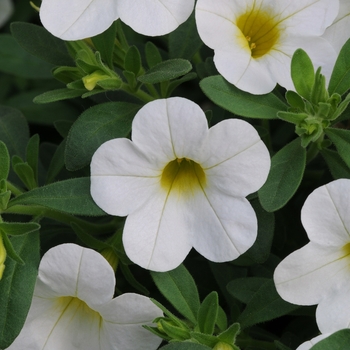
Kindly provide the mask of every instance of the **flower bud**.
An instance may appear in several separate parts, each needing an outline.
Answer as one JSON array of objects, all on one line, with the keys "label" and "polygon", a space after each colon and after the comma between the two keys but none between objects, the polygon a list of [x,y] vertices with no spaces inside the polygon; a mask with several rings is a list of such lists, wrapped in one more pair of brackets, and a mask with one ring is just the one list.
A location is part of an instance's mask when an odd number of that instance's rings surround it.
[{"label": "flower bud", "polygon": [[6,259],[6,250],[4,246],[3,241],[1,234],[0,235],[0,279],[1,281],[2,277],[5,267],[5,265],[4,263]]}]

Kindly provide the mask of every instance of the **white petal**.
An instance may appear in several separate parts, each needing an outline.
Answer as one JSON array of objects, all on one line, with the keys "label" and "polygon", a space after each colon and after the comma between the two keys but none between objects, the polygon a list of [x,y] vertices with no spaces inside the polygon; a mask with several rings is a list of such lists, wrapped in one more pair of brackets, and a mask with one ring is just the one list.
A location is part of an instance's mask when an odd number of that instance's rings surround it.
[{"label": "white petal", "polygon": [[207,120],[204,113],[198,105],[191,101],[184,98],[174,97],[173,98],[161,99],[146,104],[137,114],[134,119],[132,127],[132,139],[135,145],[145,153],[147,157],[157,164],[163,162],[163,166],[173,159],[185,157],[197,161],[204,139],[208,132]]},{"label": "white petal", "polygon": [[310,242],[305,246],[286,257],[277,267],[274,273],[274,281],[278,292],[282,298],[289,302],[300,305],[311,305],[319,303],[329,293],[332,288],[340,289],[345,285],[348,278],[349,260],[348,256],[339,248],[323,246]]},{"label": "white petal", "polygon": [[39,298],[51,298],[63,296],[74,296],[84,301],[91,307],[104,303],[112,299],[115,285],[115,278],[113,270],[107,261],[103,256],[91,249],[81,247],[74,244],[63,244],[50,249],[43,257],[40,264],[37,283],[35,288],[34,295]]},{"label": "white petal", "polygon": [[244,198],[235,198],[216,191],[208,186],[196,199],[195,203],[186,203],[186,208],[189,213],[188,224],[192,239],[192,245],[199,253],[211,261],[218,262],[224,262],[233,260],[250,248],[256,240],[257,232],[257,221],[255,213],[249,202]]},{"label": "white petal", "polygon": [[157,36],[169,33],[177,28],[181,24],[186,21],[192,12],[194,5],[194,0],[179,0],[175,1],[169,0],[140,0],[136,1],[122,0],[118,0],[117,3],[118,9],[118,13],[122,21],[128,25],[134,30],[139,33],[150,36]]},{"label": "white petal", "polygon": [[115,0],[43,0],[40,9],[40,18],[43,25],[50,33],[64,40],[78,40],[94,36],[103,32],[118,18],[116,6],[118,2]]},{"label": "white petal", "polygon": [[[328,294],[327,297],[322,300],[318,306],[316,312],[316,318],[317,324],[319,328],[322,333],[332,333],[345,328],[350,328],[350,300],[349,296],[350,288],[350,283],[346,283],[348,284],[344,286],[341,289],[333,288],[331,293]],[[349,273],[349,270],[346,272]]]},{"label": "white petal", "polygon": [[167,194],[166,192],[159,189],[158,193],[154,193],[142,208],[127,217],[123,233],[123,242],[126,253],[131,260],[142,267],[150,270],[162,272],[174,269],[183,261],[192,247],[190,241],[188,229],[186,225],[186,215],[191,215],[191,213],[187,214],[183,207],[183,201],[174,193]]},{"label": "white petal", "polygon": [[270,158],[269,153],[265,145],[261,140],[257,132],[249,123],[236,119],[230,119],[221,122],[209,129],[209,134],[206,143],[206,148],[203,152],[204,159],[201,163],[207,177],[207,181],[208,187],[216,189],[225,194],[235,196],[245,196],[258,190],[265,183],[270,167]]},{"label": "white petal", "polygon": [[161,339],[142,327],[142,325],[147,325],[152,326],[152,322],[155,318],[163,316],[162,311],[151,302],[149,298],[139,295],[131,293],[127,293],[120,296],[103,306],[100,311],[104,318],[103,325],[103,331],[106,336],[102,338],[106,345],[105,349],[102,345],[102,350],[109,350],[108,344],[118,344],[118,349],[127,350],[133,350],[137,349],[144,350],[149,350],[158,348],[162,340]]},{"label": "white petal", "polygon": [[329,41],[338,54],[342,47],[349,38],[350,16],[350,2],[347,0],[340,0],[340,6],[338,15],[332,25],[327,28],[323,36],[327,40]]},{"label": "white petal", "polygon": [[0,0],[0,27],[5,24],[12,14],[14,9],[14,6],[12,0]]},{"label": "white petal", "polygon": [[158,164],[155,158],[152,163],[148,158],[134,143],[127,139],[113,139],[101,145],[92,157],[91,166],[91,195],[97,205],[110,215],[125,216],[136,210],[145,203],[154,192],[154,187],[159,187],[159,183],[164,160]]},{"label": "white petal", "polygon": [[305,342],[299,346],[296,350],[307,350],[311,349],[312,346],[316,344],[320,341],[326,338],[331,334],[329,333],[325,333],[327,334],[321,334],[314,338],[310,340]]},{"label": "white petal", "polygon": [[320,187],[311,193],[305,202],[301,212],[301,220],[310,240],[326,246],[337,246],[340,248],[350,242],[350,207],[349,198],[347,194],[350,193],[350,180],[346,179],[340,179]]}]

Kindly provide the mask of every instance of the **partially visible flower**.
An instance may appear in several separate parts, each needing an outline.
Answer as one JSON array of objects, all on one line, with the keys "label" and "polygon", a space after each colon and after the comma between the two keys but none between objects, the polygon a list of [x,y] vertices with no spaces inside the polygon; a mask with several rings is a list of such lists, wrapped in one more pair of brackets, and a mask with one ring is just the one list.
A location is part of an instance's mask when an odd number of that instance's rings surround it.
[{"label": "partially visible flower", "polygon": [[350,205],[349,197],[350,193],[350,179],[340,179],[320,187],[310,194],[302,208],[301,219],[310,241],[307,245],[287,256],[277,267],[274,274],[274,279],[277,291],[283,299],[294,304],[305,305],[319,304],[316,311],[316,320],[321,333],[332,333],[343,328],[347,328],[350,323]]},{"label": "partially visible flower", "polygon": [[155,350],[162,340],[141,326],[146,324],[150,325],[155,318],[162,316],[162,311],[147,298],[136,294],[128,293],[112,299],[115,286],[115,278],[113,269],[102,255],[90,249],[84,248],[74,244],[62,244],[51,249],[43,257],[40,264],[38,276],[30,309],[22,331],[8,350],[40,350],[44,349],[57,350],[81,349],[120,350]]},{"label": "partially visible flower", "polygon": [[340,6],[338,15],[332,24],[326,30],[323,37],[329,41],[336,51],[338,53],[347,40],[350,38],[350,0],[339,0]]},{"label": "partially visible flower", "polygon": [[270,166],[269,152],[256,131],[249,123],[236,119],[225,120],[209,129],[205,115],[198,105],[184,98],[173,98],[156,100],[145,105],[135,116],[132,127],[132,142],[128,139],[114,139],[102,144],[93,156],[91,164],[91,194],[98,206],[111,215],[124,216],[128,215],[124,226],[123,241],[126,253],[131,260],[142,267],[156,271],[166,271],[176,268],[185,258],[192,247],[209,260],[217,262],[231,261],[251,247],[257,237],[257,222],[254,210],[245,196],[258,190],[266,180]]},{"label": "partially visible flower", "polygon": [[13,13],[14,7],[12,0],[0,0],[0,27],[4,25]]},{"label": "partially visible flower", "polygon": [[3,241],[3,239],[0,231],[0,280],[2,279],[3,273],[5,269],[5,263],[4,265],[6,258],[7,255],[6,250]]},{"label": "partially visible flower", "polygon": [[235,85],[240,89],[255,94],[262,94],[270,92],[277,83],[290,90],[294,90],[290,72],[291,58],[296,49],[301,48],[305,50],[311,58],[316,67],[322,66],[322,71],[325,76],[330,76],[336,57],[334,49],[326,40],[320,37],[338,14],[339,5],[338,0],[293,0],[198,0],[196,6],[196,21],[199,34],[205,44],[214,50],[214,62],[218,70],[226,80]]},{"label": "partially visible flower", "polygon": [[40,18],[43,25],[46,29],[54,35],[65,40],[77,40],[87,38],[101,33],[110,27],[113,22],[119,18],[137,32],[145,35],[152,36],[164,35],[176,29],[181,23],[185,22],[192,12],[194,7],[194,0],[139,0],[135,1],[123,0],[43,0],[40,9]]},{"label": "partially visible flower", "polygon": [[296,350],[308,350],[310,349],[316,344],[320,341],[326,338],[331,334],[329,333],[325,333],[327,334],[321,334],[314,338],[301,344]]}]

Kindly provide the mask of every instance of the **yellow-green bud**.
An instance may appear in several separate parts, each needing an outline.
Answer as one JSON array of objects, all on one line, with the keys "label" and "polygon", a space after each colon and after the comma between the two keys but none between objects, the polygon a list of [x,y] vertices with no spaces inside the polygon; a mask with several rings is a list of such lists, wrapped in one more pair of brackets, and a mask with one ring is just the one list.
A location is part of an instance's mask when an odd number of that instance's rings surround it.
[{"label": "yellow-green bud", "polygon": [[219,342],[214,346],[213,350],[234,350],[233,346],[227,343],[223,342]]},{"label": "yellow-green bud", "polygon": [[99,71],[95,71],[95,72],[82,78],[82,80],[86,89],[90,91],[92,91],[96,86],[98,82],[104,80],[112,78],[104,73],[105,72]]},{"label": "yellow-green bud", "polygon": [[2,278],[5,267],[5,265],[4,263],[6,259],[6,250],[4,246],[3,241],[1,234],[0,235],[0,281]]}]

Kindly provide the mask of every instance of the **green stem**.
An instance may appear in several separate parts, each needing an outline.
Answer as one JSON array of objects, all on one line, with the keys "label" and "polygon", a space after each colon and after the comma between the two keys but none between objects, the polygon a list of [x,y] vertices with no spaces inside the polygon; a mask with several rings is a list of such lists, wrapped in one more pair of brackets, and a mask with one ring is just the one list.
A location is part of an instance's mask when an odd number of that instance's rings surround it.
[{"label": "green stem", "polygon": [[324,133],[322,133],[322,134],[315,142],[311,143],[310,147],[308,148],[307,153],[306,164],[310,163],[318,154],[322,148],[322,146],[321,145],[324,139]]},{"label": "green stem", "polygon": [[120,89],[131,95],[135,96],[136,97],[142,101],[147,103],[152,101],[156,99],[155,98],[144,91],[140,89],[136,90],[138,91],[133,91],[128,84],[124,83],[122,83],[122,85]]},{"label": "green stem", "polygon": [[88,232],[92,234],[104,234],[116,230],[116,225],[112,222],[107,223],[103,224],[94,224],[73,216],[69,214],[59,212],[40,206],[15,205],[2,212],[5,214],[17,214],[35,216],[42,216],[53,219],[60,222],[70,225],[71,223],[75,223]]},{"label": "green stem", "polygon": [[12,182],[7,181],[7,189],[11,191],[15,196],[17,196],[24,193],[23,192],[23,191],[18,188],[11,183]]}]

